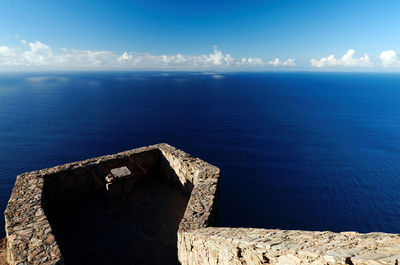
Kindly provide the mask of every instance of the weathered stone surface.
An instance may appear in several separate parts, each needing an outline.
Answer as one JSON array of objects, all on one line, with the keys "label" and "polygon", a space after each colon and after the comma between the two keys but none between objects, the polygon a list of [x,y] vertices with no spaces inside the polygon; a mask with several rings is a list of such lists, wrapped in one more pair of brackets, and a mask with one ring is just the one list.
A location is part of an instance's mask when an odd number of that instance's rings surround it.
[{"label": "weathered stone surface", "polygon": [[111,174],[116,178],[121,178],[126,177],[131,175],[131,173],[129,169],[125,166],[123,167],[122,167],[111,169]]},{"label": "weathered stone surface", "polygon": [[400,235],[396,234],[375,233],[363,234],[352,232],[335,233],[331,232],[319,232],[292,230],[275,230],[244,228],[218,228],[210,227],[180,233],[178,241],[179,258],[182,264],[277,264],[281,265],[298,264],[327,264],[331,265],[340,264],[366,265],[371,264],[397,264],[400,256]]}]

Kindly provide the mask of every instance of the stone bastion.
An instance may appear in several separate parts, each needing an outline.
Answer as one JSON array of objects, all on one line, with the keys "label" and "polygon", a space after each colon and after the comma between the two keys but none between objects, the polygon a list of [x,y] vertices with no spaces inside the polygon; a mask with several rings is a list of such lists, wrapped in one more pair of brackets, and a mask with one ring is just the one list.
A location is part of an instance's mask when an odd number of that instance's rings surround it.
[{"label": "stone bastion", "polygon": [[[178,187],[189,196],[174,233],[175,239],[173,253],[182,265],[218,264],[327,264],[331,265],[338,264],[388,264],[397,265],[400,258],[400,234],[341,232],[343,233],[247,228],[227,228],[217,227],[218,192],[219,169],[198,158],[194,158],[186,153],[167,144],[158,144],[114,154],[21,174],[17,178],[5,212],[5,224],[7,244],[7,260],[9,264],[75,264],[68,262],[51,217],[53,210],[76,205],[100,196],[105,193],[105,188],[98,182],[107,175],[110,169],[125,166],[133,171],[144,172],[143,180],[153,175]],[[157,262],[143,263],[141,264],[157,264]]]}]

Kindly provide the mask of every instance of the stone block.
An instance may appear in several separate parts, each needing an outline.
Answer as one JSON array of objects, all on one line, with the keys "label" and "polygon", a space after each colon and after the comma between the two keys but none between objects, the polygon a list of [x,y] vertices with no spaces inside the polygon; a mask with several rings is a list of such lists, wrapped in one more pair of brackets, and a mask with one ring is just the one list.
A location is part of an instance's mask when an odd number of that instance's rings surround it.
[{"label": "stone block", "polygon": [[111,169],[111,173],[114,177],[118,179],[118,178],[122,178],[130,176],[131,174],[130,170],[125,166],[122,167]]}]

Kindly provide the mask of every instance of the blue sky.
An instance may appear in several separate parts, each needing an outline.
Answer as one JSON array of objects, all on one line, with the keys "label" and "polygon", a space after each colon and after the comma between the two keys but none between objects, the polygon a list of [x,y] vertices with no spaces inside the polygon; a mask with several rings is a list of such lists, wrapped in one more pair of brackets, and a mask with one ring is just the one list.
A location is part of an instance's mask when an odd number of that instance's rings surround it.
[{"label": "blue sky", "polygon": [[207,0],[199,1],[121,0],[107,1],[19,0],[0,0],[0,69],[25,69],[31,67],[51,68],[55,66],[75,69],[84,68],[104,68],[195,69],[199,68],[272,69],[322,69],[333,70],[342,69],[357,70],[362,69],[391,71],[400,67],[397,57],[400,41],[398,30],[400,26],[400,1],[319,0],[211,1]]}]

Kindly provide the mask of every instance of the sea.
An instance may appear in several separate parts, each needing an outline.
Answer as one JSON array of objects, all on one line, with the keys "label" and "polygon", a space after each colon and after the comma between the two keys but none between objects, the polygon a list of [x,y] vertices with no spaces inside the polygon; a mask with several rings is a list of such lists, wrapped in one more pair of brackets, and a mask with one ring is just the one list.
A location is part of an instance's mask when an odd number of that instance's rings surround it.
[{"label": "sea", "polygon": [[[0,73],[0,210],[5,209],[17,175],[25,172],[163,142],[168,143],[221,168],[219,215],[219,226],[291,229],[321,231],[400,232],[400,74],[378,73],[317,73],[307,72],[285,73],[281,72],[255,73],[185,72],[78,72],[28,73]],[[0,235],[4,235],[4,219],[0,218]]]}]

